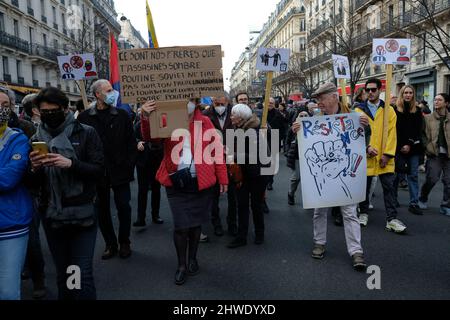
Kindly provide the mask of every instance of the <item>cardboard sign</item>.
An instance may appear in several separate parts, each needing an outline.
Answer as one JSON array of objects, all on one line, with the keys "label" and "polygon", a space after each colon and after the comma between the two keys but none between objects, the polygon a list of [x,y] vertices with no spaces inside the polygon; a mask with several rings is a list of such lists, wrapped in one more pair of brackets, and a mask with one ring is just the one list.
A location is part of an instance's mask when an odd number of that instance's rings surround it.
[{"label": "cardboard sign", "polygon": [[188,100],[193,97],[224,95],[224,84],[222,70],[222,55],[221,46],[199,46],[197,47],[175,47],[123,50],[119,51],[119,68],[121,84],[121,95],[123,103],[142,103],[149,100],[164,101]]},{"label": "cardboard sign", "polygon": [[152,138],[170,138],[174,130],[179,129],[189,129],[189,124],[187,108],[187,101],[181,100],[183,101],[158,102],[158,107],[156,111],[150,114],[150,129]]},{"label": "cardboard sign", "polygon": [[97,70],[93,53],[86,53],[84,54],[76,54],[65,56],[59,56],[57,57],[61,75],[62,80],[82,80],[97,79],[98,77]]},{"label": "cardboard sign", "polygon": [[348,57],[344,56],[338,55],[333,54],[332,56],[334,73],[336,79],[351,79],[351,69],[349,64]]},{"label": "cardboard sign", "polygon": [[405,65],[410,64],[411,56],[411,39],[374,39],[373,41],[372,62],[377,65],[387,64],[400,65]]},{"label": "cardboard sign", "polygon": [[299,118],[301,129],[298,133],[298,139],[303,205],[305,209],[334,207],[359,203],[365,200],[367,179],[365,134],[363,129],[360,125],[360,115],[355,113],[327,116]]},{"label": "cardboard sign", "polygon": [[265,48],[261,47],[258,51],[258,57],[256,67],[257,70],[262,71],[285,72],[287,72],[289,67],[290,51],[289,49]]}]

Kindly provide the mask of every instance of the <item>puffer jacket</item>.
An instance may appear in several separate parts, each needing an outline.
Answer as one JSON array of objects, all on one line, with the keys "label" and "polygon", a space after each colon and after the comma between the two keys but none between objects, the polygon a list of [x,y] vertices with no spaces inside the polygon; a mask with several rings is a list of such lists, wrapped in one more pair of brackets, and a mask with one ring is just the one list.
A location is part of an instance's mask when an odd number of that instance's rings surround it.
[{"label": "puffer jacket", "polygon": [[4,137],[0,142],[0,241],[15,238],[26,235],[28,232],[33,213],[32,198],[23,184],[23,179],[27,171],[28,167],[30,146],[27,138],[21,130],[7,128]]}]

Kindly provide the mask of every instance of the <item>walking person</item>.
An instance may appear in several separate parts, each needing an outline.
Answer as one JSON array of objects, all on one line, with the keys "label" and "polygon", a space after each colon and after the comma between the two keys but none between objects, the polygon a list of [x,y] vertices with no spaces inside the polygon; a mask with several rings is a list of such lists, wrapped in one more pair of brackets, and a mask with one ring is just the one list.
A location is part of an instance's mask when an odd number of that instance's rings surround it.
[{"label": "walking person", "polygon": [[[43,211],[43,224],[50,250],[56,267],[58,292],[58,300],[96,300],[96,291],[93,273],[93,258],[97,234],[97,216],[94,205],[96,194],[95,182],[103,175],[103,155],[101,141],[94,128],[82,124],[74,118],[73,113],[68,110],[69,100],[65,94],[59,89],[50,87],[42,90],[34,100],[40,111],[42,123],[30,141],[44,143],[47,147],[49,153],[34,151],[30,154],[33,176],[33,180],[40,195],[39,204]],[[67,285],[69,266],[78,266],[81,277],[81,288],[70,290]]]},{"label": "walking person", "polygon": [[397,149],[395,158],[397,175],[394,181],[394,188],[398,200],[398,187],[401,179],[401,175],[406,175],[408,183],[410,197],[409,210],[412,214],[421,215],[422,212],[418,205],[419,199],[419,186],[418,175],[420,156],[422,152],[422,145],[421,138],[424,122],[421,110],[417,108],[414,88],[410,85],[406,85],[400,91],[395,110],[397,115],[397,122],[396,126],[397,134]]},{"label": "walking person", "polygon": [[[78,119],[81,123],[91,126],[96,130],[102,141],[104,156],[105,170],[103,175],[97,184],[97,206],[99,213],[99,226],[104,239],[106,246],[102,256],[104,260],[110,259],[119,253],[120,257],[125,259],[131,256],[130,234],[131,230],[131,208],[130,204],[131,198],[130,182],[134,181],[134,170],[137,153],[137,144],[134,134],[132,122],[129,115],[126,111],[115,107],[118,95],[107,80],[97,80],[92,86],[92,91],[97,99],[90,108],[79,115]],[[114,193],[114,200],[118,215],[119,223],[119,232],[117,237],[115,232],[111,215],[110,200],[111,188]]]},{"label": "walking person", "polygon": [[[181,285],[185,283],[187,275],[192,276],[196,275],[200,271],[197,257],[198,247],[202,230],[201,226],[209,221],[215,194],[215,187],[218,182],[221,194],[227,193],[228,181],[227,170],[225,162],[223,146],[215,129],[209,118],[203,115],[200,110],[201,103],[200,99],[191,99],[187,105],[189,117],[189,134],[178,138],[180,140],[164,139],[164,157],[157,174],[158,181],[165,187],[174,222],[174,242],[178,258],[178,266],[175,276],[175,285]],[[150,130],[149,115],[156,110],[158,104],[154,101],[148,101],[142,106],[141,127],[144,141],[159,141],[150,137]],[[204,151],[212,147],[215,151],[214,158],[203,159],[207,155]],[[205,131],[210,135],[210,140],[205,140]],[[179,150],[174,154],[174,147]],[[203,158],[198,159],[198,154]]]},{"label": "walking person", "polygon": [[29,154],[29,141],[25,134],[19,129],[14,129],[7,127],[12,113],[11,107],[15,99],[14,93],[6,88],[0,86],[0,300],[21,300],[21,275],[26,255],[29,235],[29,227],[33,214],[33,208],[31,196],[24,185],[23,180],[28,168]]},{"label": "walking person", "polygon": [[[361,271],[365,270],[366,266],[363,251],[361,244],[361,228],[357,214],[357,203],[351,205],[341,206],[340,210],[342,214],[347,248],[348,253],[352,259],[353,266],[356,270]],[[351,112],[348,106],[342,105],[339,101],[339,96],[337,87],[331,83],[326,83],[321,86],[313,93],[313,97],[317,99],[319,107],[324,115],[331,115]],[[325,248],[327,241],[327,215],[331,208],[320,208],[314,210],[313,225],[314,223],[314,245],[311,256],[315,259],[323,259],[325,254]],[[369,142],[371,133],[369,125],[369,118],[365,115],[361,115],[360,120],[361,124],[365,129],[366,145]],[[300,121],[292,125],[292,129],[296,134],[301,128]]]},{"label": "walking person", "polygon": [[[233,107],[231,114],[231,120],[235,130],[242,130],[250,135],[245,137],[245,145],[244,154],[239,154],[240,148],[231,151],[234,155],[234,162],[238,165],[241,172],[242,180],[238,182],[236,188],[238,204],[238,233],[236,237],[228,246],[228,248],[235,248],[247,245],[250,208],[253,215],[253,220],[255,228],[255,244],[260,245],[264,243],[265,230],[263,209],[261,199],[263,199],[269,176],[262,175],[261,171],[262,165],[260,159],[260,149],[261,147],[259,131],[260,127],[260,120],[247,105],[239,104]],[[257,157],[256,165],[248,160],[254,157]],[[258,154],[249,154],[253,149]],[[239,159],[246,161],[243,163],[239,162]],[[257,144],[253,148],[250,146]]]},{"label": "walking person", "polygon": [[423,141],[426,151],[427,158],[426,169],[426,182],[423,184],[419,200],[419,205],[421,209],[428,209],[428,198],[431,191],[441,176],[444,187],[443,193],[443,197],[440,208],[440,213],[450,216],[450,148],[450,114],[448,110],[450,106],[450,95],[443,93],[436,95],[434,102],[434,113],[425,116],[425,126],[423,136]]}]

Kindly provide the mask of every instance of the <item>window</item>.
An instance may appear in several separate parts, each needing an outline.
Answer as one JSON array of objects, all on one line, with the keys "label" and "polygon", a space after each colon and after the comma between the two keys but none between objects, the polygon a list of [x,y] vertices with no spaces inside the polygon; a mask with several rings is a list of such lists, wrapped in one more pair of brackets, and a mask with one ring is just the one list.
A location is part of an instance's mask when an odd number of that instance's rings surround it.
[{"label": "window", "polygon": [[43,44],[46,48],[47,46],[48,43],[47,42],[47,35],[45,34],[43,34]]},{"label": "window", "polygon": [[56,10],[56,8],[52,6],[52,10],[53,22],[56,23],[57,23]]},{"label": "window", "polygon": [[29,27],[29,39],[31,45],[34,41],[34,29],[31,27]]},{"label": "window", "polygon": [[46,15],[45,8],[45,0],[41,0],[40,2],[41,8],[41,15],[44,16]]},{"label": "window", "polygon": [[32,65],[32,78],[33,82],[37,80],[36,77],[36,66],[34,65]]},{"label": "window", "polygon": [[9,74],[9,61],[8,57],[3,56],[2,58],[3,70],[3,74]]},{"label": "window", "polygon": [[389,9],[389,25],[392,25],[394,20],[394,6],[392,5],[390,5],[388,11]]},{"label": "window", "polygon": [[301,19],[300,22],[300,30],[301,32],[305,31],[305,19]]},{"label": "window", "polygon": [[19,59],[18,61],[17,59],[16,64],[17,77],[20,78],[22,77],[22,63]]},{"label": "window", "polygon": [[3,32],[5,31],[4,14],[1,11],[0,13],[0,31]]},{"label": "window", "polygon": [[16,37],[20,37],[19,31],[19,27],[18,20],[14,20],[16,19],[12,20],[15,22],[13,22],[14,26],[14,34]]}]

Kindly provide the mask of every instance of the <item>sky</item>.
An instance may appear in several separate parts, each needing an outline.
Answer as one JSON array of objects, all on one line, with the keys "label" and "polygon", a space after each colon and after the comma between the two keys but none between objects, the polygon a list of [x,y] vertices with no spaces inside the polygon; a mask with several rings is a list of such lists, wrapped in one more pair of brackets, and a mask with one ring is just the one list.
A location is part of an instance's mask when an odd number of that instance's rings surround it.
[{"label": "sky", "polygon": [[[279,0],[149,0],[157,36],[160,47],[199,45],[221,45],[225,55],[223,62],[225,89],[229,90],[229,80],[232,69],[242,53],[248,45],[251,36],[250,31],[259,31],[270,15],[274,11]],[[147,41],[148,37],[145,4],[145,0],[114,0],[119,20],[122,15],[126,16]]]}]

